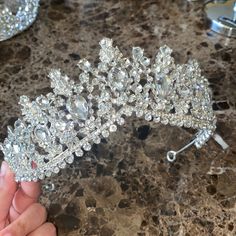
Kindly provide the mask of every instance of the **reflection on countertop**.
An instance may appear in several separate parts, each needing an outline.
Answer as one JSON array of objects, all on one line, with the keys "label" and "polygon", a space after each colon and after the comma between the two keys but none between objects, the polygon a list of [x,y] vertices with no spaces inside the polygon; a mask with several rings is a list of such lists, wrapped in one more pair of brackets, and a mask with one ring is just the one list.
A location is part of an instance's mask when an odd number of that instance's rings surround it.
[{"label": "reflection on countertop", "polygon": [[42,0],[38,19],[29,30],[8,41],[0,43],[0,121],[1,127],[0,142],[6,137],[6,125],[11,125],[20,114],[18,103],[19,96],[25,94],[32,98],[49,91],[49,82],[46,76],[50,68],[60,68],[72,77],[76,75],[76,64],[81,57],[86,57],[92,61],[96,61],[99,48],[98,41],[105,36],[112,38],[128,56],[130,47],[134,45],[144,47],[148,56],[153,55],[158,47],[165,44],[174,49],[174,56],[178,63],[183,63],[192,57],[199,61],[204,75],[208,78],[213,92],[214,108],[218,117],[217,132],[222,135],[230,146],[230,150],[225,154],[213,140],[209,141],[207,146],[199,150],[192,148],[181,155],[175,163],[170,164],[165,161],[165,152],[171,148],[177,148],[190,139],[192,134],[190,130],[164,126],[146,122],[142,119],[130,118],[125,125],[100,145],[94,145],[92,151],[87,153],[83,158],[77,160],[68,168],[64,170],[57,176],[43,182],[44,187],[53,183],[56,188],[51,191],[45,190],[41,200],[49,208],[49,219],[59,227],[59,235],[69,235],[131,236],[186,235],[192,236],[213,235],[236,235],[235,223],[236,219],[235,209],[236,205],[236,111],[235,107],[236,95],[236,40],[224,38],[207,30],[201,2],[193,3],[181,0],[169,1],[159,0],[153,1],[123,0],[119,1],[111,0],[90,1],[74,0]]}]

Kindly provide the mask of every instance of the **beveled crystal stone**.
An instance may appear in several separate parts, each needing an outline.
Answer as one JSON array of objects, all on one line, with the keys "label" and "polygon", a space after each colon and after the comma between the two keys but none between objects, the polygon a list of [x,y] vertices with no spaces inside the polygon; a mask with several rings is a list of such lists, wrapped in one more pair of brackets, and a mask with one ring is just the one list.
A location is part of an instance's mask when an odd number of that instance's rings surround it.
[{"label": "beveled crystal stone", "polygon": [[49,177],[53,174],[52,173],[50,170],[47,170],[45,173],[46,176]]},{"label": "beveled crystal stone", "polygon": [[133,47],[132,51],[133,59],[139,61],[143,56],[143,54],[144,50],[139,47]]},{"label": "beveled crystal stone", "polygon": [[150,121],[152,120],[152,114],[148,113],[145,115],[145,120]]},{"label": "beveled crystal stone", "polygon": [[60,169],[58,167],[54,167],[53,172],[55,173],[59,173]]},{"label": "beveled crystal stone", "polygon": [[120,117],[118,119],[117,117],[117,122],[119,125],[123,125],[125,122],[124,118]]},{"label": "beveled crystal stone", "polygon": [[157,81],[156,88],[158,92],[158,95],[161,97],[166,97],[169,93],[171,88],[170,87],[172,83],[172,81],[170,77],[168,76],[158,76],[156,77]]},{"label": "beveled crystal stone", "polygon": [[75,153],[76,156],[81,157],[82,157],[84,153],[82,149],[77,149]]},{"label": "beveled crystal stone", "polygon": [[72,154],[70,155],[68,155],[65,160],[67,160],[65,161],[69,164],[72,164],[74,160],[74,155]]},{"label": "beveled crystal stone", "polygon": [[38,176],[39,179],[42,180],[46,177],[45,176],[43,173],[39,173]]},{"label": "beveled crystal stone", "polygon": [[81,59],[78,64],[79,68],[84,71],[87,72],[88,72],[92,69],[91,65],[89,61],[85,59]]},{"label": "beveled crystal stone", "polygon": [[17,129],[18,128],[19,129],[23,129],[24,127],[24,125],[21,120],[18,119],[14,124],[14,128]]},{"label": "beveled crystal stone", "polygon": [[140,61],[143,66],[149,66],[150,64],[150,59],[146,57],[142,57]]},{"label": "beveled crystal stone", "polygon": [[21,149],[20,145],[16,144],[13,144],[13,150],[15,154],[19,154],[21,151]]},{"label": "beveled crystal stone", "polygon": [[65,130],[67,125],[66,122],[62,121],[56,121],[54,125],[56,126],[54,127],[58,130],[63,131]]},{"label": "beveled crystal stone", "polygon": [[101,43],[99,43],[101,47],[105,49],[111,47],[113,43],[113,40],[108,38],[104,38],[99,42]]},{"label": "beveled crystal stone", "polygon": [[83,149],[86,151],[90,151],[92,147],[91,146],[89,143],[85,143],[83,146]]},{"label": "beveled crystal stone", "polygon": [[117,130],[117,126],[113,124],[114,125],[111,125],[109,129],[111,133],[112,132],[116,132]]},{"label": "beveled crystal stone", "polygon": [[86,102],[85,98],[79,95],[78,95],[71,98],[67,101],[66,106],[67,109],[71,115],[76,117],[78,119],[82,121],[85,121],[87,119],[88,115],[88,109],[89,111],[87,100]]},{"label": "beveled crystal stone", "polygon": [[37,97],[36,102],[43,108],[47,108],[49,104],[49,103],[48,99],[44,96],[40,95],[42,96]]},{"label": "beveled crystal stone", "polygon": [[105,138],[109,137],[109,131],[105,130],[102,131],[102,136]]},{"label": "beveled crystal stone", "polygon": [[166,55],[170,55],[171,54],[173,50],[166,45],[163,46],[159,48],[161,49],[159,49],[162,54]]},{"label": "beveled crystal stone", "polygon": [[58,168],[64,169],[66,167],[66,163],[67,162],[63,161],[58,165],[60,167]]},{"label": "beveled crystal stone", "polygon": [[101,138],[99,137],[95,137],[94,136],[93,141],[95,144],[99,144],[101,142]]},{"label": "beveled crystal stone", "polygon": [[36,127],[34,131],[34,133],[36,137],[39,141],[44,142],[42,143],[50,142],[50,134],[48,128],[44,126],[39,125],[39,126]]},{"label": "beveled crystal stone", "polygon": [[124,70],[117,68],[113,68],[109,71],[108,75],[108,79],[111,81],[111,85],[115,87],[115,88],[119,90],[123,90],[127,84],[127,72]]}]

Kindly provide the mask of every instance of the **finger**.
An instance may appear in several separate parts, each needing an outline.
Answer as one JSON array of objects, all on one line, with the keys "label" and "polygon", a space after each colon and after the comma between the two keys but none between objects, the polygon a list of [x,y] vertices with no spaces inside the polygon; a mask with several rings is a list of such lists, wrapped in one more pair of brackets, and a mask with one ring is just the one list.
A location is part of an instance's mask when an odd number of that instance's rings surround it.
[{"label": "finger", "polygon": [[8,217],[10,207],[12,203],[12,200],[14,196],[15,192],[17,188],[17,184],[14,179],[14,175],[11,171],[8,165],[4,160],[2,163],[0,175],[0,231],[4,226],[5,228],[6,221],[7,215]]},{"label": "finger", "polygon": [[[10,214],[10,220],[13,221],[17,219],[21,213],[22,213],[32,204],[37,202],[40,195],[41,190],[39,182],[22,182],[14,197],[12,202],[12,206]],[[19,213],[17,214],[14,213]]]},{"label": "finger", "polygon": [[9,235],[19,236],[23,236],[27,235],[32,232],[43,224],[46,220],[47,215],[46,210],[43,206],[38,203],[34,203],[21,214],[15,221],[10,224],[4,229],[0,231],[0,235],[2,236]]},{"label": "finger", "polygon": [[56,228],[52,223],[46,223],[44,224],[34,231],[27,236],[46,236],[44,235],[51,236],[55,236],[57,235]]},{"label": "finger", "polygon": [[18,218],[21,214],[22,213],[17,212],[13,206],[11,206],[9,212],[9,222],[12,222]]}]

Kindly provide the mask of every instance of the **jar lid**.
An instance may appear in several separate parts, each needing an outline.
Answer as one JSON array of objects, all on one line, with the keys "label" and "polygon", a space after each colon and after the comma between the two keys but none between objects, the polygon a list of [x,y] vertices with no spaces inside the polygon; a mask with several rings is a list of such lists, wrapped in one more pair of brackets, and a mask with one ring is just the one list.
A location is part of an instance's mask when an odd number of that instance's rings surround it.
[{"label": "jar lid", "polygon": [[236,39],[236,1],[234,0],[217,0],[219,1],[213,0],[215,1],[208,1],[205,5],[204,9],[208,19],[209,19],[210,23],[210,28],[214,31],[225,36],[230,37],[235,37]]}]

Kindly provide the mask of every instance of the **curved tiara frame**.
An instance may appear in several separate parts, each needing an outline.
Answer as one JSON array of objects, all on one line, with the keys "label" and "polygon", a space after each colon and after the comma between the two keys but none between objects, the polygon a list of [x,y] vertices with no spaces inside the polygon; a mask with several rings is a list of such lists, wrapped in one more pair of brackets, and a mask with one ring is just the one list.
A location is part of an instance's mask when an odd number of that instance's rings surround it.
[{"label": "curved tiara frame", "polygon": [[0,41],[3,41],[11,38],[12,37],[25,30],[32,25],[36,18],[38,13],[39,4],[39,0],[16,0],[18,6],[15,14],[4,4],[0,4]]},{"label": "curved tiara frame", "polygon": [[101,49],[99,54],[100,60],[97,67],[93,67],[86,59],[82,59],[79,63],[80,72],[76,83],[58,70],[52,70],[49,75],[53,92],[45,95],[41,95],[31,102],[27,96],[22,96],[19,103],[22,107],[23,117],[15,122],[14,130],[8,126],[8,135],[1,147],[6,160],[15,173],[16,181],[36,181],[59,171],[61,169],[66,167],[66,163],[72,163],[75,156],[81,157],[85,151],[89,151],[93,143],[99,144],[102,138],[107,138],[110,132],[115,132],[118,125],[124,125],[125,117],[134,114],[138,117],[143,117],[148,121],[160,122],[165,125],[169,124],[173,126],[192,128],[197,130],[195,137],[188,145],[178,151],[169,151],[167,157],[169,161],[174,161],[178,153],[193,144],[198,148],[202,147],[214,133],[216,126],[216,118],[212,110],[211,92],[209,88],[207,79],[203,77],[196,61],[191,61],[187,64],[175,65],[174,60],[171,56],[172,51],[167,45],[160,48],[153,62],[148,58],[144,56],[144,50],[135,46],[132,51],[132,59],[125,58],[117,47],[114,47],[111,39],[104,38],[100,43]]}]

